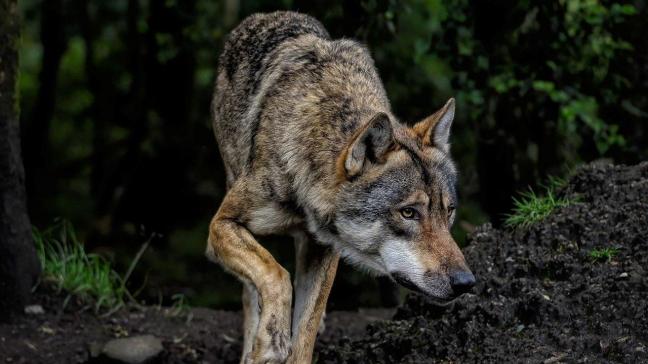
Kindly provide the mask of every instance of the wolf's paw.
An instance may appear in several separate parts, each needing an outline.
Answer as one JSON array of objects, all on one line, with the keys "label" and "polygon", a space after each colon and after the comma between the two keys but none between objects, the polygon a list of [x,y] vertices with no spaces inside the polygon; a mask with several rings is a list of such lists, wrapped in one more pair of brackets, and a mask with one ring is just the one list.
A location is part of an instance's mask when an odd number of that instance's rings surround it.
[{"label": "wolf's paw", "polygon": [[282,364],[286,362],[291,353],[291,340],[288,334],[280,332],[273,332],[262,338],[258,338],[255,346],[252,351],[245,357],[242,363],[247,364]]},{"label": "wolf's paw", "polygon": [[291,351],[291,340],[289,336],[284,333],[275,332],[271,337],[270,343],[261,354],[261,363],[268,364],[280,364],[285,363],[290,355]]}]

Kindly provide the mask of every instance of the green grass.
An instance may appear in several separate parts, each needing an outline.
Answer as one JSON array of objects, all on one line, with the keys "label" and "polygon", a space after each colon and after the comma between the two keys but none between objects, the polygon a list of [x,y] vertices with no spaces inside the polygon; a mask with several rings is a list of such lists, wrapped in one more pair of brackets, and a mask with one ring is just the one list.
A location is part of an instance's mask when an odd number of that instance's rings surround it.
[{"label": "green grass", "polygon": [[569,205],[575,201],[563,197],[560,198],[556,196],[556,190],[566,184],[566,180],[554,177],[550,177],[547,184],[543,186],[544,190],[544,194],[538,194],[530,188],[528,191],[521,193],[519,198],[513,198],[514,207],[512,213],[507,215],[504,223],[506,227],[513,228],[520,228],[525,229],[538,222],[543,220],[553,212],[557,208]]},{"label": "green grass", "polygon": [[112,269],[110,262],[98,255],[87,253],[82,244],[78,241],[73,228],[69,222],[61,220],[51,227],[42,231],[34,230],[34,239],[43,271],[41,280],[51,282],[59,292],[64,291],[68,293],[65,304],[74,296],[80,298],[81,301],[93,306],[96,312],[103,310],[115,310],[123,306],[126,299],[131,296],[124,285],[138,258],[132,263],[126,278],[122,278],[119,274]]},{"label": "green grass", "polygon": [[609,248],[594,249],[590,251],[588,255],[593,262],[607,262],[611,261],[614,256],[618,254],[619,250],[613,247],[607,247]]},{"label": "green grass", "polygon": [[191,307],[185,295],[181,293],[178,293],[171,296],[172,304],[165,310],[165,314],[172,317],[186,317],[189,322],[194,317],[191,313]]}]

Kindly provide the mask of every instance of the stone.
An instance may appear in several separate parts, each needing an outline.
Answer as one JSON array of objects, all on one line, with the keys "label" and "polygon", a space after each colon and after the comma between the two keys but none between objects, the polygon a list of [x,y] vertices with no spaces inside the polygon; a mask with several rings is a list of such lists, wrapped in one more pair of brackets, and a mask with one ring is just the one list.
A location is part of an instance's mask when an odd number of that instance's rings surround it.
[{"label": "stone", "polygon": [[106,343],[101,353],[106,357],[121,363],[132,364],[142,364],[151,362],[154,359],[164,350],[160,339],[152,335],[144,335],[125,338],[113,339]]},{"label": "stone", "polygon": [[35,305],[31,305],[25,306],[24,310],[25,314],[32,315],[41,315],[45,313],[45,312],[42,306],[37,304]]}]

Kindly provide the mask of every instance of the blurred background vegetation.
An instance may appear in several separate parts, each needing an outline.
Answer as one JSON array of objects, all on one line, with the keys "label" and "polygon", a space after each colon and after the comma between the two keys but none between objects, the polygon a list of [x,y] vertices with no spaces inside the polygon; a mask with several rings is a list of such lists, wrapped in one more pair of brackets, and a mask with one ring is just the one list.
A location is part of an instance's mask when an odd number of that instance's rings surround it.
[{"label": "blurred background vegetation", "polygon": [[[645,33],[648,12],[645,1],[553,0],[492,1],[388,0],[220,0],[40,0],[22,0],[23,30],[20,78],[22,133],[30,213],[35,226],[46,227],[58,216],[70,220],[88,249],[108,256],[123,273],[143,242],[155,236],[131,278],[135,289],[144,284],[141,296],[152,304],[183,292],[192,304],[237,309],[240,288],[233,278],[203,258],[208,223],[225,192],[223,169],[210,127],[209,107],[218,55],[227,32],[249,13],[289,9],[308,13],[321,20],[333,36],[359,39],[370,47],[396,112],[404,121],[415,122],[439,108],[450,97],[457,97],[458,109],[452,137],[453,151],[461,173],[459,218],[453,232],[459,242],[477,225],[487,221],[500,225],[516,191],[540,184],[548,175],[562,175],[579,163],[607,157],[618,163],[635,163],[648,157],[648,38]],[[343,266],[338,274],[329,308],[340,309],[394,303],[389,287]],[[267,241],[282,263],[292,267],[292,243],[279,237]]]}]

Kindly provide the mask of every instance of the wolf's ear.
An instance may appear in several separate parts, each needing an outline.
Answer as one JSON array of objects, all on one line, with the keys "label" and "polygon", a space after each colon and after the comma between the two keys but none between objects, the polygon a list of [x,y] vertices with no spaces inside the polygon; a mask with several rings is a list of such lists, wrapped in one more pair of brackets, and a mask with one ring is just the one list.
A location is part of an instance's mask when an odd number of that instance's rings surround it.
[{"label": "wolf's ear", "polygon": [[366,161],[373,163],[379,163],[383,162],[385,157],[393,143],[393,129],[389,117],[384,113],[379,113],[372,118],[370,122],[359,131],[343,155],[343,166],[346,176],[351,177],[358,175],[361,172]]},{"label": "wolf's ear", "polygon": [[448,152],[449,148],[449,138],[451,126],[454,118],[455,110],[455,102],[454,98],[450,98],[442,108],[430,116],[416,124],[413,128],[422,140],[424,145],[433,145],[439,148],[445,152]]}]

